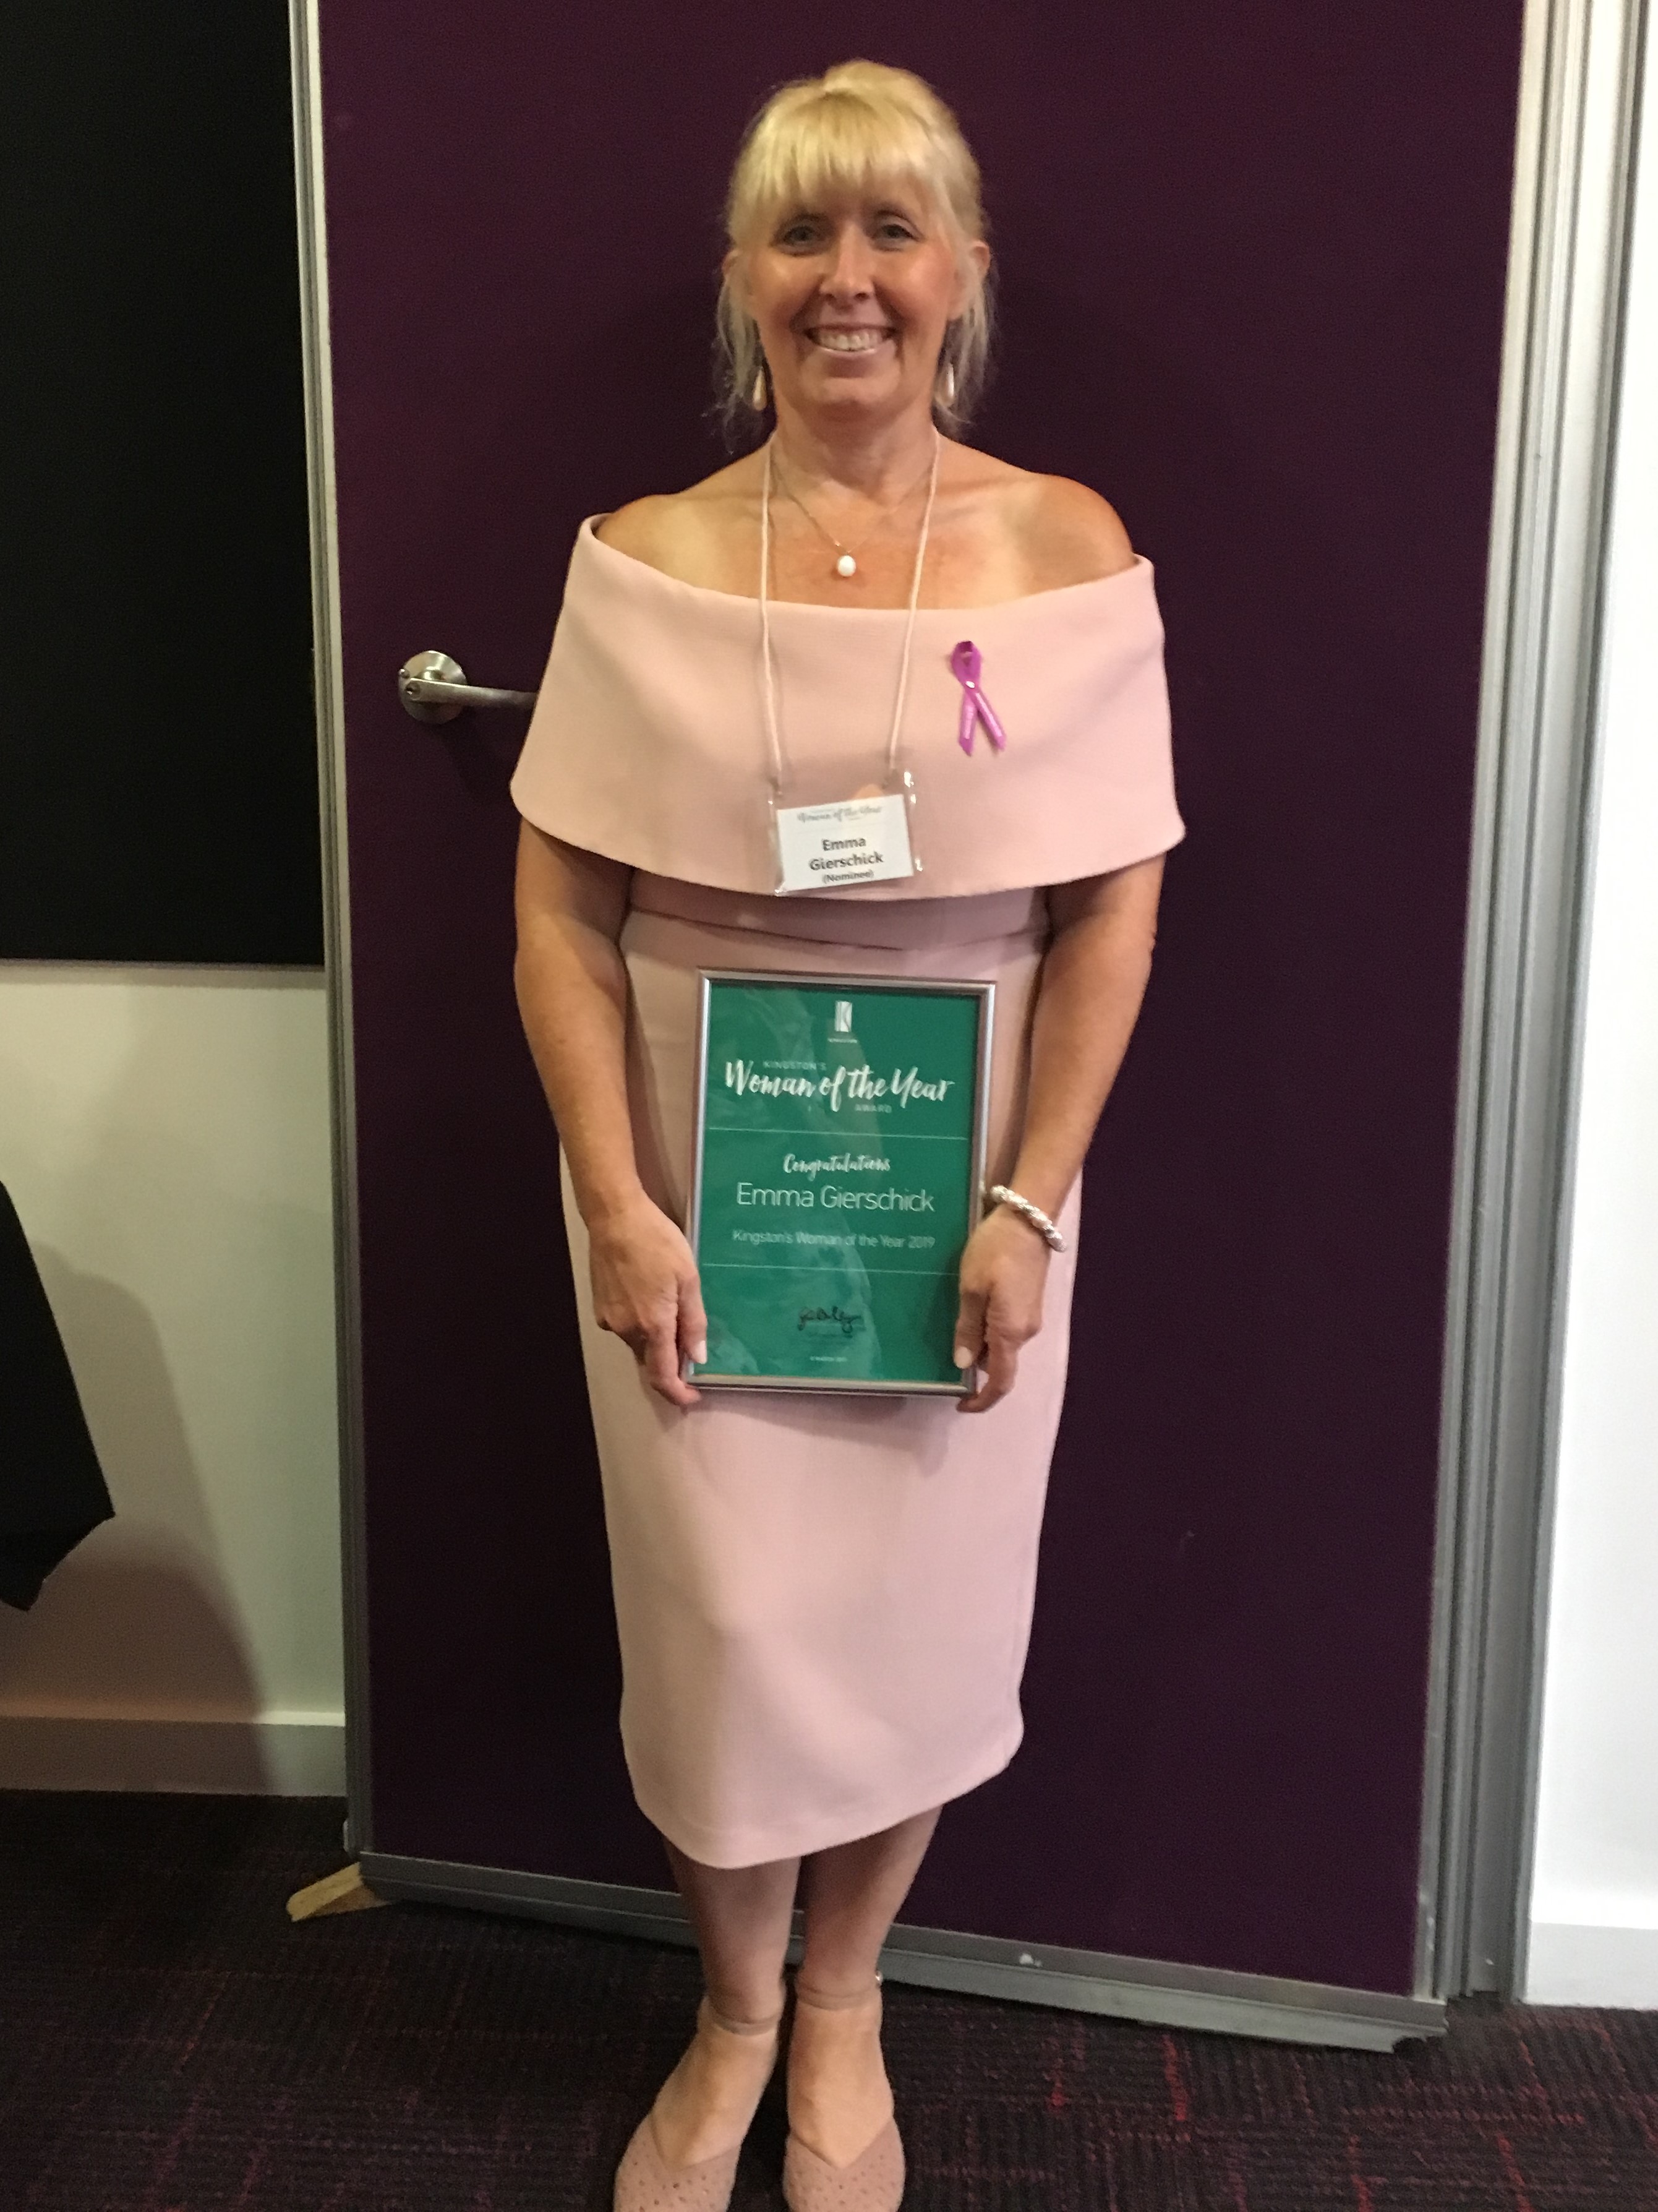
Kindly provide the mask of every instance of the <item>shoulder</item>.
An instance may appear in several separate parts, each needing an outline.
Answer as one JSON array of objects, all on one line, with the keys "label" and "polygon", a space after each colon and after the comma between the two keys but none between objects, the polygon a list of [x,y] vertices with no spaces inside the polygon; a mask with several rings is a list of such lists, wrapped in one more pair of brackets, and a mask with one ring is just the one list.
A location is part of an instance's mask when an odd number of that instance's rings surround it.
[{"label": "shoulder", "polygon": [[597,520],[594,533],[603,543],[634,558],[655,565],[654,557],[674,536],[677,495],[654,495],[637,499]]},{"label": "shoulder", "polygon": [[754,501],[752,459],[735,464],[683,491],[641,497],[599,519],[594,532],[604,544],[683,582],[708,583],[723,565],[722,556],[734,519]]},{"label": "shoulder", "polygon": [[960,487],[980,503],[1002,544],[1004,558],[1021,579],[1020,590],[1031,593],[1096,580],[1133,567],[1136,556],[1128,533],[1114,507],[1095,490],[1072,479],[1026,471],[974,449],[958,447],[955,474]]},{"label": "shoulder", "polygon": [[1080,483],[1057,476],[1027,475],[1011,502],[1024,558],[1043,580],[1038,588],[1049,589],[1098,580],[1133,567],[1136,557],[1128,533],[1114,508],[1096,491]]}]

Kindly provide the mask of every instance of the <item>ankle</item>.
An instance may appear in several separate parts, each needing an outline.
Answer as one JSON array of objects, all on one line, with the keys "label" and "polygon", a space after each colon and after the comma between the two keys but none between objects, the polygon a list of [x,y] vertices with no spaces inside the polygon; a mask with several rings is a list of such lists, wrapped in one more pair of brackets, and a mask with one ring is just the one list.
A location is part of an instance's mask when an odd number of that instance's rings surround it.
[{"label": "ankle", "polygon": [[712,1992],[705,1993],[699,2011],[700,2020],[708,2022],[729,2035],[756,2039],[769,2036],[779,2028],[785,2007],[786,1990],[780,1984],[776,2001],[769,2010],[750,2010],[739,2005],[719,2002]]},{"label": "ankle", "polygon": [[879,1973],[847,1978],[824,1977],[822,1980],[809,1979],[803,1972],[795,1978],[796,2002],[817,2012],[847,2012],[878,2006],[882,1997],[882,1978]]}]

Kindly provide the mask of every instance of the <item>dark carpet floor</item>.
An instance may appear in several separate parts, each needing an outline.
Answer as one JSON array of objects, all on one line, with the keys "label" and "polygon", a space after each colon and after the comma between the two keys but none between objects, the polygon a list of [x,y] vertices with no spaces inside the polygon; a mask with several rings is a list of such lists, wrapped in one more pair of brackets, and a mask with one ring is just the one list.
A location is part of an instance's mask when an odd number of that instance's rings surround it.
[{"label": "dark carpet floor", "polygon": [[[339,1807],[332,1802],[0,1795],[0,2207],[6,2212],[606,2212],[613,2161],[686,2036],[697,1984],[689,1954],[516,1921],[406,1906],[290,1926],[282,1909],[289,1892],[339,1864]],[[906,2212],[1658,2212],[1658,2016],[1461,2006],[1448,2039],[1383,2057],[1134,2028],[1080,2016],[893,1987],[887,2042],[913,2172]],[[740,2212],[777,2207],[783,2117],[774,2090],[750,2140],[735,2203]]]}]

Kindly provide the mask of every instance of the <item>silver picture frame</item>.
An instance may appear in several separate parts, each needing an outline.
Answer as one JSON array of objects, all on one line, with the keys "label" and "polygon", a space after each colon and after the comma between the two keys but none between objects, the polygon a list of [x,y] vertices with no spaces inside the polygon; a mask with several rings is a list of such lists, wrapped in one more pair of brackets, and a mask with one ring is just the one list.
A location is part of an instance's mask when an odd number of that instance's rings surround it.
[{"label": "silver picture frame", "polygon": [[[969,1158],[969,1221],[975,1193],[982,1206],[987,1150],[990,1081],[993,1054],[995,983],[983,980],[714,969],[699,970],[691,1176],[685,1232],[694,1255],[698,1253],[701,1222],[709,1026],[714,988],[722,983],[741,986],[969,998],[978,1001],[978,1015]],[[688,1360],[682,1372],[699,1389],[738,1389],[822,1395],[965,1396],[975,1387],[971,1381],[925,1382],[865,1378],[714,1374],[695,1370]]]}]

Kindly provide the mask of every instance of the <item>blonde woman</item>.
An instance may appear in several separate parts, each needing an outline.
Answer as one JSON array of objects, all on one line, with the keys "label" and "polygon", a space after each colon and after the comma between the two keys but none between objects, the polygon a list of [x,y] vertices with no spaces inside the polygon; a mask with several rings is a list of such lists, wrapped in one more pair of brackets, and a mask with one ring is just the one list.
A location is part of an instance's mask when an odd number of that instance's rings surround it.
[{"label": "blonde woman", "polygon": [[[1163,854],[1179,838],[1151,568],[1094,490],[1012,467],[960,441],[987,359],[988,256],[976,166],[948,108],[908,73],[856,62],[778,92],[752,125],[734,167],[720,317],[732,414],[766,435],[756,451],[685,491],[644,499],[584,526],[514,795],[524,818],[519,881],[520,1006],[558,1131],[623,1656],[623,1739],[639,1804],[660,1831],[700,1944],[707,1988],[693,2041],[630,2142],[615,2181],[617,2212],[720,2212],[777,2051],[792,1911],[805,1916],[788,2053],[785,2194],[796,2212],[899,2204],[904,2166],[880,2044],[879,1951],[946,1803],[1002,1769],[1015,1752],[1044,1491],[1064,1385],[1081,1164],[1137,1017],[1150,966]],[[704,1306],[683,1224],[690,1161],[696,973],[702,968],[993,980],[998,992],[988,1180],[999,1190],[962,1258],[957,1359],[973,1384],[962,1400],[696,1391],[685,1370],[706,1355]],[[772,806],[879,788],[896,763],[914,780],[926,874],[780,897]]]}]

